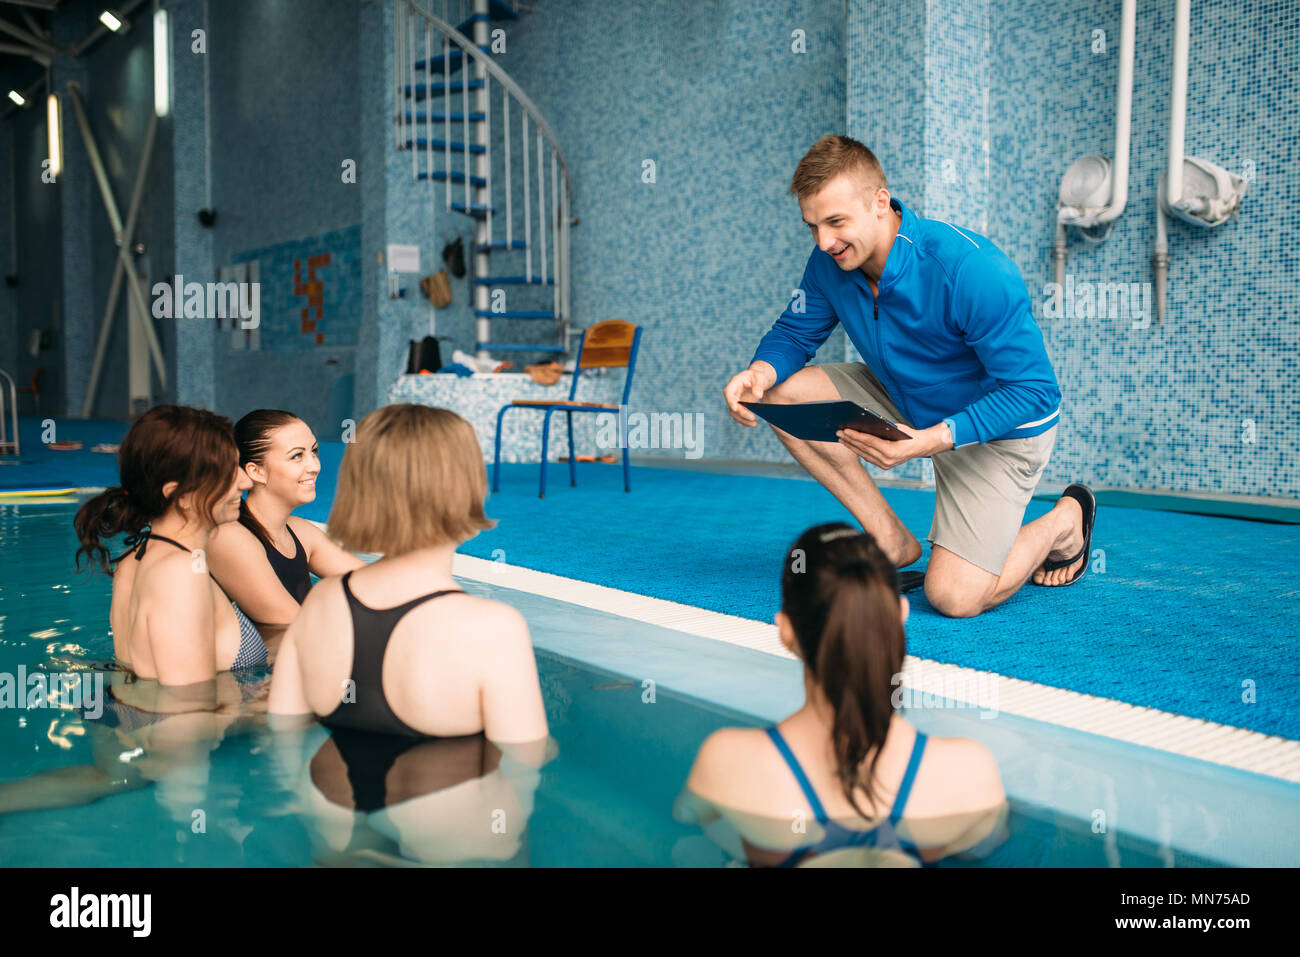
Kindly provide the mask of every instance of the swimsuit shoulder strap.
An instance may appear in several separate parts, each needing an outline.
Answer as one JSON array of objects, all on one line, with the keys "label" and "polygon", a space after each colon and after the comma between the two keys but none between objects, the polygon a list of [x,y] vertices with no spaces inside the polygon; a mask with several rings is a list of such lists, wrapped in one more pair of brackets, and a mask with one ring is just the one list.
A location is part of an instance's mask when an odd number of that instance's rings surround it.
[{"label": "swimsuit shoulder strap", "polygon": [[909,762],[903,778],[890,815],[891,824],[897,826],[904,816],[905,808],[921,762],[927,739],[924,733],[917,731]]},{"label": "swimsuit shoulder strap", "polygon": [[294,532],[291,525],[286,522],[286,527],[295,545],[295,553],[292,560],[295,560],[301,557],[305,560],[306,556],[304,547],[299,539]]},{"label": "swimsuit shoulder strap", "polygon": [[810,805],[819,824],[825,825],[829,821],[826,813],[803,769],[777,727],[774,725],[766,729],[769,737],[786,762]]},{"label": "swimsuit shoulder strap", "polygon": [[[168,543],[189,554],[191,549],[174,540],[167,537],[150,532],[147,532],[142,538],[139,545],[135,550],[135,557],[138,562],[143,559],[149,540],[158,540]],[[126,553],[122,556],[124,559]]]}]

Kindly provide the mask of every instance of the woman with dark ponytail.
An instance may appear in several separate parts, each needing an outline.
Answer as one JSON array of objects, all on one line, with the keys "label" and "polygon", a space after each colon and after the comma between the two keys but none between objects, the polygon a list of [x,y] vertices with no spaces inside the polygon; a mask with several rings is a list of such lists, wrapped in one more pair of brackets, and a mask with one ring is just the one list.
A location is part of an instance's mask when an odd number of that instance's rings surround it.
[{"label": "woman with dark ponytail", "polygon": [[981,743],[961,738],[929,739],[894,711],[894,696],[901,680],[906,649],[904,627],[910,604],[900,593],[896,570],[870,536],[841,522],[809,528],[789,550],[782,576],[782,607],[776,618],[781,643],[804,663],[805,704],[800,710],[766,730],[725,729],[710,736],[701,747],[677,810],[679,818],[705,824],[724,818],[738,830],[745,856],[752,865],[793,866],[800,864],[923,863],[973,847],[998,829],[1005,813],[1005,799],[994,757]]},{"label": "woman with dark ponytail", "polygon": [[365,564],[361,559],[337,546],[317,525],[291,514],[296,507],[316,500],[316,480],[320,471],[319,445],[311,429],[298,417],[286,411],[262,409],[245,414],[234,427],[240,465],[252,487],[241,505],[239,522],[222,527],[213,537],[210,548],[212,572],[225,591],[246,611],[272,643],[293,620],[312,583],[311,574],[321,577],[343,574]]},{"label": "woman with dark ponytail", "polygon": [[[80,544],[76,554],[78,568],[84,559],[114,577],[110,614],[116,658],[142,678],[156,679],[163,685],[186,685],[212,679],[217,672],[267,663],[266,646],[248,618],[224,595],[207,570],[207,548],[214,528],[237,520],[240,496],[249,483],[237,466],[237,455],[230,420],[207,411],[170,404],[150,409],[134,423],[120,446],[119,461],[121,483],[84,503],[73,521]],[[127,551],[113,559],[104,541],[124,534]]]}]

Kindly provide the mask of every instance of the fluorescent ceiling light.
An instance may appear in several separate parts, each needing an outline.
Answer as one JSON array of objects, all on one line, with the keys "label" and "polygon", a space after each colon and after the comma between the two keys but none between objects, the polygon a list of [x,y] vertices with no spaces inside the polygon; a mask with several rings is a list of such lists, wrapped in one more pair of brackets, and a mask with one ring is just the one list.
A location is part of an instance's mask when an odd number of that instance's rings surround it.
[{"label": "fluorescent ceiling light", "polygon": [[169,50],[170,46],[167,11],[160,8],[155,11],[153,20],[155,112],[158,117],[165,117],[170,109],[169,62]]},{"label": "fluorescent ceiling light", "polygon": [[49,170],[52,176],[57,178],[61,173],[61,140],[60,117],[60,104],[57,94],[51,92],[47,99],[47,127],[49,162]]},{"label": "fluorescent ceiling light", "polygon": [[109,11],[105,10],[99,16],[99,20],[110,30],[116,32],[122,27],[122,21]]},{"label": "fluorescent ceiling light", "polygon": [[10,90],[8,94],[9,99],[19,106],[23,106],[26,105],[26,100],[17,90]]}]

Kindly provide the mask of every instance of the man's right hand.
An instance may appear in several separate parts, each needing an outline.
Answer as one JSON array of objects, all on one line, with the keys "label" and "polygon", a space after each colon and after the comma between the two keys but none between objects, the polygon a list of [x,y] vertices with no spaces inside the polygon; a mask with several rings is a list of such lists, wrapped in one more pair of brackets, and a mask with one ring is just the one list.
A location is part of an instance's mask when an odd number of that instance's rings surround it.
[{"label": "man's right hand", "polygon": [[742,405],[740,401],[759,401],[768,389],[775,384],[777,377],[775,369],[768,363],[757,360],[751,367],[734,376],[723,390],[730,414],[735,421],[750,428],[757,425],[758,419],[752,412]]}]

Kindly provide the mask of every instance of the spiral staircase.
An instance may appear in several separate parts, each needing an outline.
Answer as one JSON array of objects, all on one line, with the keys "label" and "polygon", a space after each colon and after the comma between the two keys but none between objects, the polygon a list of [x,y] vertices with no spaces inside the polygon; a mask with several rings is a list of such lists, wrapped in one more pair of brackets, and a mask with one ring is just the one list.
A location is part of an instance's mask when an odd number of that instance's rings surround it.
[{"label": "spiral staircase", "polygon": [[475,222],[470,269],[474,299],[476,357],[491,358],[493,353],[544,354],[556,359],[567,351],[570,328],[569,242],[571,189],[568,170],[554,133],[524,91],[492,59],[505,41],[505,31],[493,24],[519,19],[516,7],[501,0],[426,0],[428,7],[409,0],[394,0],[394,124],[397,150],[411,153],[412,177],[433,189],[435,216],[469,217]]}]

